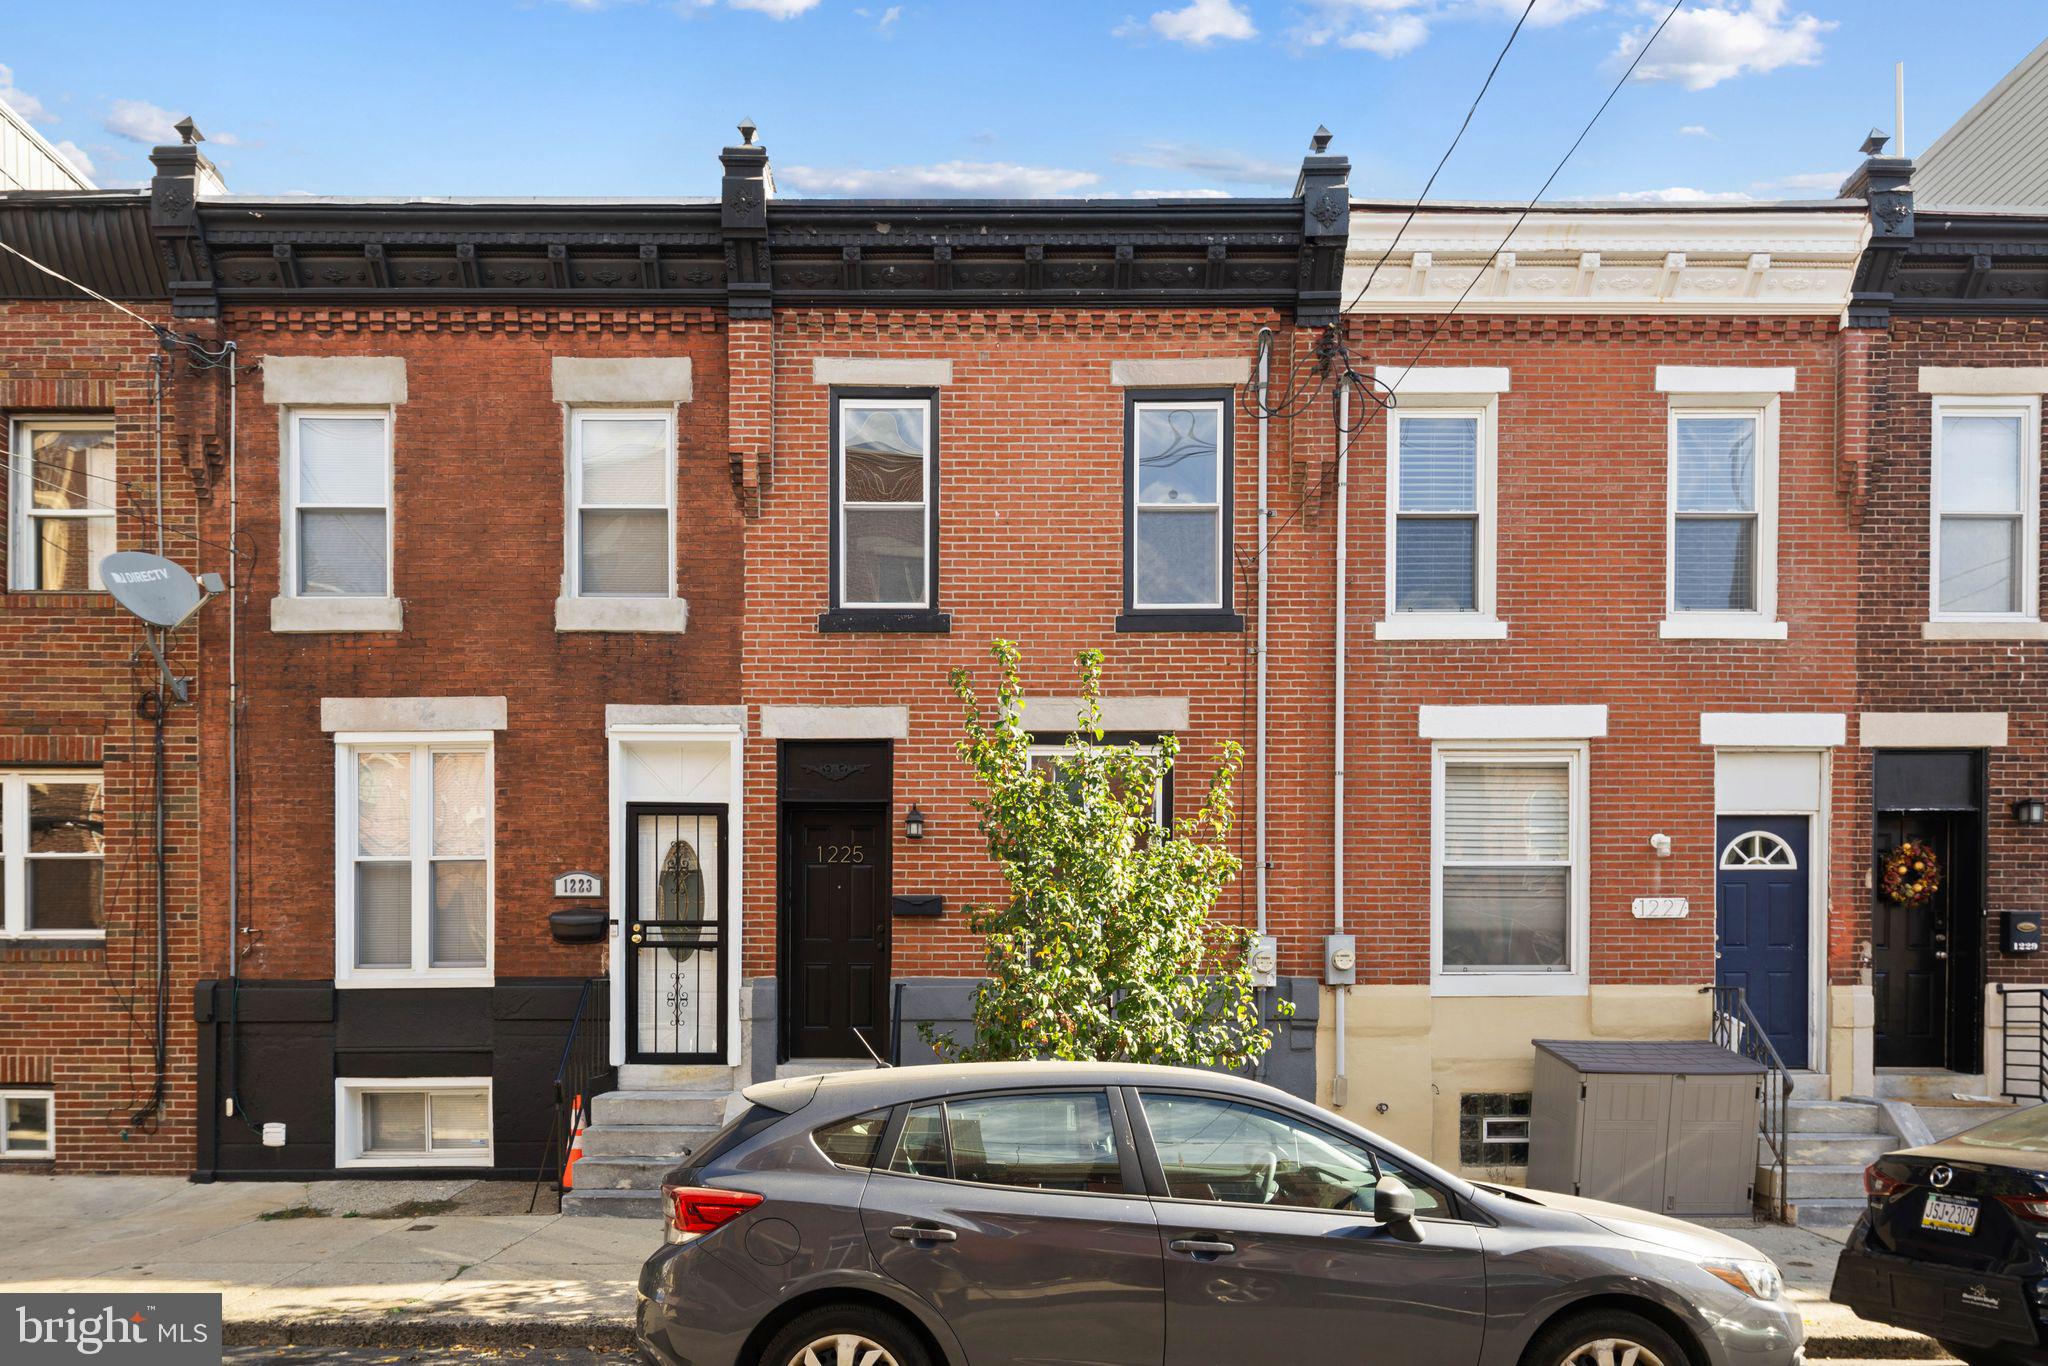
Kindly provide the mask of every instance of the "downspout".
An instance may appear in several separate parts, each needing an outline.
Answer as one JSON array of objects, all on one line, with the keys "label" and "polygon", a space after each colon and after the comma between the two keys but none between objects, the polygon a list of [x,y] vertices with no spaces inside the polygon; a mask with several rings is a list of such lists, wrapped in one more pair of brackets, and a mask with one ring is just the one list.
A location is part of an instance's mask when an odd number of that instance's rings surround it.
[{"label": "downspout", "polygon": [[[1333,933],[1342,934],[1345,929],[1345,862],[1348,603],[1348,457],[1351,433],[1350,414],[1351,385],[1348,378],[1340,378],[1337,394],[1335,553],[1333,807]],[[1335,1107],[1343,1107],[1348,1101],[1347,1050],[1347,986],[1335,986],[1334,1013],[1335,1044],[1332,1101]]]},{"label": "downspout", "polygon": [[238,1108],[239,900],[240,870],[239,845],[238,748],[240,699],[238,661],[239,573],[237,451],[238,345],[231,339],[226,344],[229,398],[228,465],[229,552],[228,579],[229,612],[228,639],[227,791],[229,808],[228,969],[230,990],[225,1087],[225,1114],[234,1117]]},{"label": "downspout", "polygon": [[1255,829],[1256,933],[1265,937],[1268,923],[1267,785],[1268,665],[1268,546],[1272,513],[1269,503],[1269,387],[1272,329],[1262,327],[1259,334],[1257,367],[1258,531],[1257,631],[1255,673]]}]

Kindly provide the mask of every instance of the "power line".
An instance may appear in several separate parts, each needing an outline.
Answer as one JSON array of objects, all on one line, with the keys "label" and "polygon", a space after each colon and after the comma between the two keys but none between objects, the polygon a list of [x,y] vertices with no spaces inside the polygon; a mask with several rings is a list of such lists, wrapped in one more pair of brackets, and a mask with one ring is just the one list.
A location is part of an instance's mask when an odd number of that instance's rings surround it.
[{"label": "power line", "polygon": [[[137,516],[148,524],[182,537],[196,544],[221,551],[233,557],[238,553],[232,546],[199,536],[163,520],[161,516],[140,508],[106,504],[80,497],[80,502],[90,511]],[[10,471],[27,471],[30,482],[62,492],[70,492],[66,485],[52,477],[37,474],[33,453],[16,451],[0,444],[0,457],[5,457]],[[148,502],[153,496],[129,481],[84,470],[71,470],[70,474],[111,484],[142,502]]]},{"label": "power line", "polygon": [[1479,106],[1538,1],[1531,0],[1516,22],[1468,108],[1460,125],[1389,244],[1374,265],[1345,312],[1355,309],[1370,288],[1377,274],[1416,217],[1445,166],[1469,128]]}]

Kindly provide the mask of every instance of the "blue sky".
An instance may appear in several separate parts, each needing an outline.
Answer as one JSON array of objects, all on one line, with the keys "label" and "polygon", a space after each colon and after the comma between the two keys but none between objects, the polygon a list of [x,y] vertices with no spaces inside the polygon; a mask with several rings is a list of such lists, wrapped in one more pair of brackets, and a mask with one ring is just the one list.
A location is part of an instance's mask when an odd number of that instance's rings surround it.
[{"label": "blue sky", "polygon": [[[1312,129],[1326,122],[1353,163],[1356,196],[1415,195],[1526,0],[770,0],[219,0],[181,20],[132,0],[0,0],[0,93],[55,142],[80,150],[104,185],[135,183],[147,175],[146,149],[180,113],[194,114],[231,188],[248,193],[479,195],[702,195],[716,192],[718,150],[742,116],[758,122],[784,195],[1284,194]],[[1552,193],[1552,197],[1828,197],[1867,129],[1892,126],[1892,63],[1908,61],[1908,151],[1918,151],[2048,33],[2042,0],[1970,0],[1937,8],[1953,22],[1928,23],[1928,0],[1689,0]],[[1652,0],[1541,0],[1433,197],[1512,200],[1532,193],[1665,6]]]}]

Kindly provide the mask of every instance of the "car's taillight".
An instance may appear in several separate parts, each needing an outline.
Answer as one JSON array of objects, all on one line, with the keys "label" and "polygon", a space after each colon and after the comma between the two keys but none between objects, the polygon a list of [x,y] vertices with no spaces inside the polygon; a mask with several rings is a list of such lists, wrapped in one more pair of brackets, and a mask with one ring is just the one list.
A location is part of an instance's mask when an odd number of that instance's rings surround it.
[{"label": "car's taillight", "polygon": [[712,1232],[761,1204],[765,1197],[755,1192],[698,1187],[663,1186],[663,1195],[669,1211],[669,1241],[682,1241]]},{"label": "car's taillight", "polygon": [[1867,1196],[1874,1201],[1886,1198],[1907,1186],[1907,1182],[1897,1179],[1883,1172],[1878,1164],[1871,1164],[1864,1170],[1863,1183]]},{"label": "car's taillight", "polygon": [[2000,1200],[2021,1218],[2033,1222],[2048,1224],[2048,1196],[2000,1196]]}]

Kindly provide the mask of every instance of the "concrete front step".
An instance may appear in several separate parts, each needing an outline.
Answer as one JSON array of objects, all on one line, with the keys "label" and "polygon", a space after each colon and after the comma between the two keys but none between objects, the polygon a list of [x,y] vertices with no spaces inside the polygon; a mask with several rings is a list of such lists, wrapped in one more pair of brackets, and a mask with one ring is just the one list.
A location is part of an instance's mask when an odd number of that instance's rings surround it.
[{"label": "concrete front step", "polygon": [[1898,1139],[1883,1134],[1800,1131],[1788,1134],[1788,1162],[1794,1166],[1814,1165],[1835,1166],[1854,1164],[1861,1168],[1899,1147]]},{"label": "concrete front step", "polygon": [[677,1162],[702,1145],[718,1131],[709,1125],[598,1125],[585,1130],[582,1149],[587,1156],[661,1156]]},{"label": "concrete front step", "polygon": [[1844,1101],[1809,1101],[1795,1100],[1787,1108],[1787,1128],[1795,1133],[1876,1134],[1884,1132],[1879,1107],[1866,1102]]},{"label": "concrete front step", "polygon": [[580,1187],[564,1194],[561,1203],[562,1212],[567,1215],[629,1217],[648,1220],[651,1228],[649,1247],[650,1254],[658,1243],[660,1222],[664,1215],[659,1190],[585,1189]]},{"label": "concrete front step", "polygon": [[729,1093],[708,1090],[636,1089],[619,1089],[596,1096],[591,1103],[593,1127],[619,1125],[722,1126]]},{"label": "concrete front step", "polygon": [[1864,1197],[1863,1174],[1864,1164],[1809,1164],[1790,1167],[1787,1174],[1787,1194],[1792,1203],[1804,1203],[1811,1200],[1854,1200]]},{"label": "concrete front step", "polygon": [[661,1156],[592,1156],[587,1154],[575,1164],[573,1176],[576,1191],[589,1191],[619,1189],[658,1191],[666,1175],[679,1164],[676,1158]]},{"label": "concrete front step", "polygon": [[624,1089],[736,1091],[746,1084],[736,1067],[710,1065],[625,1063],[619,1069],[619,1086]]},{"label": "concrete front step", "polygon": [[1879,1069],[1876,1074],[1876,1090],[1879,1098],[1915,1102],[1952,1100],[1956,1094],[1987,1095],[1988,1081],[1983,1075],[1962,1074],[1940,1069]]},{"label": "concrete front step", "polygon": [[1867,1199],[1823,1199],[1800,1199],[1793,1202],[1795,1223],[1808,1226],[1844,1226],[1852,1224],[1859,1218],[1867,1207]]},{"label": "concrete front step", "polygon": [[1928,1129],[1934,1141],[1941,1142],[1965,1130],[2012,1112],[2019,1107],[2007,1104],[1975,1104],[1954,1103],[1946,1105],[1926,1104],[1914,1104],[1914,1110]]}]

